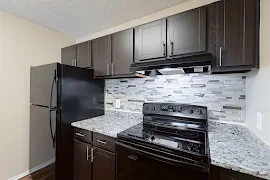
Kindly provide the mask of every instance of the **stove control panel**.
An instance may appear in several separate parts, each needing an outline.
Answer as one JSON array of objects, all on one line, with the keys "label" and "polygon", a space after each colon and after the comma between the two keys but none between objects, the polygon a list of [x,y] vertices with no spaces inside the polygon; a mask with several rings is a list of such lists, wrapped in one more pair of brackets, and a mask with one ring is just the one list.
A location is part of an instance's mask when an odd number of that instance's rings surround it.
[{"label": "stove control panel", "polygon": [[191,105],[187,104],[166,103],[165,103],[144,103],[143,108],[143,114],[148,115],[152,114],[155,115],[163,115],[179,117],[185,117],[189,118],[202,119],[206,120],[207,118],[207,107]]}]

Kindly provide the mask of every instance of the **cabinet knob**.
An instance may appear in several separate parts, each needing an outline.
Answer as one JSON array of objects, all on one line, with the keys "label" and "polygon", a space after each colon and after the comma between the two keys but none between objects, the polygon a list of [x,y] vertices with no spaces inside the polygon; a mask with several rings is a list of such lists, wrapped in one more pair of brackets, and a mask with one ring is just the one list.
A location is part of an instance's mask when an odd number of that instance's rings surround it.
[{"label": "cabinet knob", "polygon": [[174,45],[173,41],[171,41],[171,55],[173,55],[173,45]]},{"label": "cabinet knob", "polygon": [[114,75],[114,63],[111,63],[111,75]]},{"label": "cabinet knob", "polygon": [[91,149],[91,162],[93,162],[95,158],[94,155],[95,148],[93,146]]},{"label": "cabinet knob", "polygon": [[163,55],[166,56],[166,44],[163,40]]},{"label": "cabinet knob", "polygon": [[89,147],[87,145],[86,150],[86,160],[88,161],[90,156],[89,155]]},{"label": "cabinet knob", "polygon": [[75,133],[77,136],[84,137],[85,135],[86,134],[79,133]]},{"label": "cabinet knob", "polygon": [[109,64],[107,64],[107,75],[109,75]]},{"label": "cabinet knob", "polygon": [[95,140],[99,143],[104,144],[106,145],[107,143],[107,141],[99,140]]}]

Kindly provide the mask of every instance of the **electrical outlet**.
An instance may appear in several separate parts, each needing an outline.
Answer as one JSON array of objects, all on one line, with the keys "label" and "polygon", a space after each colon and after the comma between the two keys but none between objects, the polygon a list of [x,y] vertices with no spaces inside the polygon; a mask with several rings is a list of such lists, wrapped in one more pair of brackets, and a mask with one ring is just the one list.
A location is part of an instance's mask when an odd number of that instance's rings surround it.
[{"label": "electrical outlet", "polygon": [[260,130],[261,132],[262,130],[262,114],[259,112],[257,112],[257,117],[256,128]]},{"label": "electrical outlet", "polygon": [[121,105],[120,101],[121,103],[120,99],[116,99],[115,102],[115,106],[116,108],[120,108],[121,106]]}]

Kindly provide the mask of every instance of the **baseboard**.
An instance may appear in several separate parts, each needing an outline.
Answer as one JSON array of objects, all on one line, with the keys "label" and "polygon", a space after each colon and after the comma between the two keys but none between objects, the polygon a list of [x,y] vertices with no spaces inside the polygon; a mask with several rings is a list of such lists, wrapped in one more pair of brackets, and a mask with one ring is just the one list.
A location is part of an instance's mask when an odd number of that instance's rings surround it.
[{"label": "baseboard", "polygon": [[53,159],[52,159],[46,162],[31,169],[24,172],[9,179],[10,180],[17,180],[26,176],[29,175],[29,174],[39,170],[55,162],[55,158]]}]

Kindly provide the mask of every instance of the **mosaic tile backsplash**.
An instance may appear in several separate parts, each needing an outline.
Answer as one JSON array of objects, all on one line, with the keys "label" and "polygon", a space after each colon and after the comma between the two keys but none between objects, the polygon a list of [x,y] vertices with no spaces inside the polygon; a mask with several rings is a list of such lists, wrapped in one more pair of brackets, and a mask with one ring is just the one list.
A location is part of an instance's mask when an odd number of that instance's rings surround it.
[{"label": "mosaic tile backsplash", "polygon": [[[179,75],[161,76],[144,78],[114,79],[106,80],[106,108],[113,109],[118,109],[130,111],[142,112],[142,106],[144,102],[164,102],[181,103],[205,106],[208,106],[208,116],[210,120],[237,122],[245,122],[246,98],[246,77],[241,75],[213,75],[191,74],[185,74],[183,75]],[[116,108],[116,99],[120,99],[120,108]]]}]

